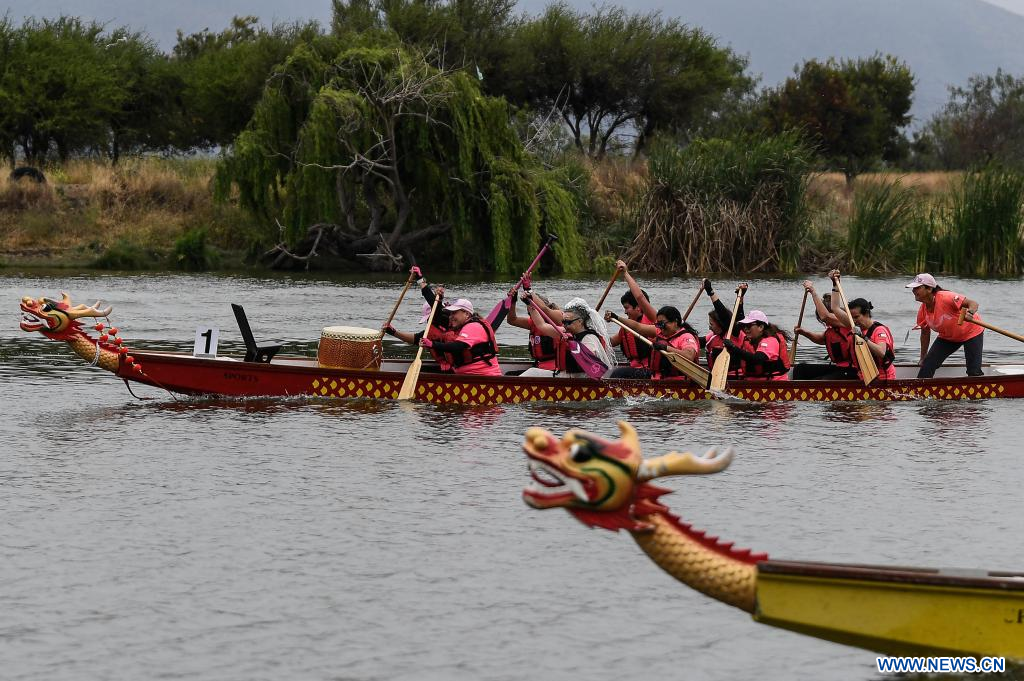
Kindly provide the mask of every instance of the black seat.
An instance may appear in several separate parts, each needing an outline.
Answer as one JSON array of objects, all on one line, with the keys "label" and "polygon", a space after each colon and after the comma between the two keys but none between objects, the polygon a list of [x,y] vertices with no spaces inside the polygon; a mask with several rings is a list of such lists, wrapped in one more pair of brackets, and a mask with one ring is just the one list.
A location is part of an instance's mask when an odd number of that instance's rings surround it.
[{"label": "black seat", "polygon": [[253,335],[244,310],[242,306],[237,304],[232,303],[231,305],[240,331],[246,346],[247,351],[244,362],[270,363],[274,355],[281,349],[282,345],[270,345],[258,346]]}]

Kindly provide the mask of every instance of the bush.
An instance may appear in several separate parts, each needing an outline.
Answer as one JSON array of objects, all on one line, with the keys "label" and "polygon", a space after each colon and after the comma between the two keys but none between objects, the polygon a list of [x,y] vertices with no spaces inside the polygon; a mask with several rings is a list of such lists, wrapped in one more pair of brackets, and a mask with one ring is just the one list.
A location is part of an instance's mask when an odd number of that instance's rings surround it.
[{"label": "bush", "polygon": [[173,255],[173,262],[177,268],[190,271],[198,271],[207,270],[215,267],[218,259],[215,253],[208,246],[206,242],[207,235],[205,228],[195,228],[184,233],[175,243]]},{"label": "bush", "polygon": [[148,251],[124,239],[120,239],[107,249],[101,256],[91,263],[91,267],[100,269],[117,270],[138,270],[153,269],[159,264],[160,258],[158,254],[152,251]]},{"label": "bush", "polygon": [[647,184],[630,209],[637,233],[626,258],[637,267],[661,271],[712,272],[795,271],[807,225],[805,194],[812,152],[794,132],[773,136],[742,136],[732,139],[699,140],[685,148],[659,143],[651,147]]}]

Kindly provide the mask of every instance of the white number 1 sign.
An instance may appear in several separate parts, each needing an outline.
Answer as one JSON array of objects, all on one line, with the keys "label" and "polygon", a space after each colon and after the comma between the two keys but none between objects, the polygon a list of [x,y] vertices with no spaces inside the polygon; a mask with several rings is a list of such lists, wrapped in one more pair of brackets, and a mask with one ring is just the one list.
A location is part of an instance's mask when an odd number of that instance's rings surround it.
[{"label": "white number 1 sign", "polygon": [[219,335],[219,329],[215,327],[201,326],[196,329],[195,341],[193,352],[193,356],[197,357],[212,358],[216,358]]}]

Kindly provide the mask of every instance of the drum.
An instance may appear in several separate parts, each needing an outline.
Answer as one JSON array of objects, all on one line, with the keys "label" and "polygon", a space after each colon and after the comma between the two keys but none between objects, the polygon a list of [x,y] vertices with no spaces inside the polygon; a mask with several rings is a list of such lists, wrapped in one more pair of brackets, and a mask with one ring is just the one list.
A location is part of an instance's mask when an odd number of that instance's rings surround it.
[{"label": "drum", "polygon": [[382,358],[382,333],[378,330],[356,327],[334,326],[323,328],[318,348],[318,362],[320,366],[332,368],[346,368],[375,371],[380,369]]}]

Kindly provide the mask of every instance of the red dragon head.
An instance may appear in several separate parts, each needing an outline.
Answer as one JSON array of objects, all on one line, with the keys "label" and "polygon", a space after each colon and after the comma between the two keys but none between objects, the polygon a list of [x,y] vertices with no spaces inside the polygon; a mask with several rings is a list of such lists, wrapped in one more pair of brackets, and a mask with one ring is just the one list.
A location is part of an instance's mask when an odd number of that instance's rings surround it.
[{"label": "red dragon head", "polygon": [[719,453],[712,448],[703,456],[673,452],[647,461],[642,458],[637,433],[630,424],[620,420],[618,424],[622,438],[617,441],[610,441],[579,430],[569,430],[560,441],[544,428],[529,428],[522,447],[528,458],[532,482],[522,491],[526,504],[538,509],[565,508],[585,524],[615,530],[645,531],[650,527],[638,517],[666,509],[657,500],[668,491],[647,483],[650,479],[670,475],[715,473],[725,469],[732,460],[732,449]]},{"label": "red dragon head", "polygon": [[62,291],[60,301],[44,297],[36,299],[26,296],[22,298],[20,305],[22,311],[21,330],[28,332],[38,332],[51,339],[66,341],[74,337],[86,335],[77,319],[85,317],[107,317],[113,308],[99,309],[99,300],[94,306],[78,305],[72,306],[69,296]]}]

